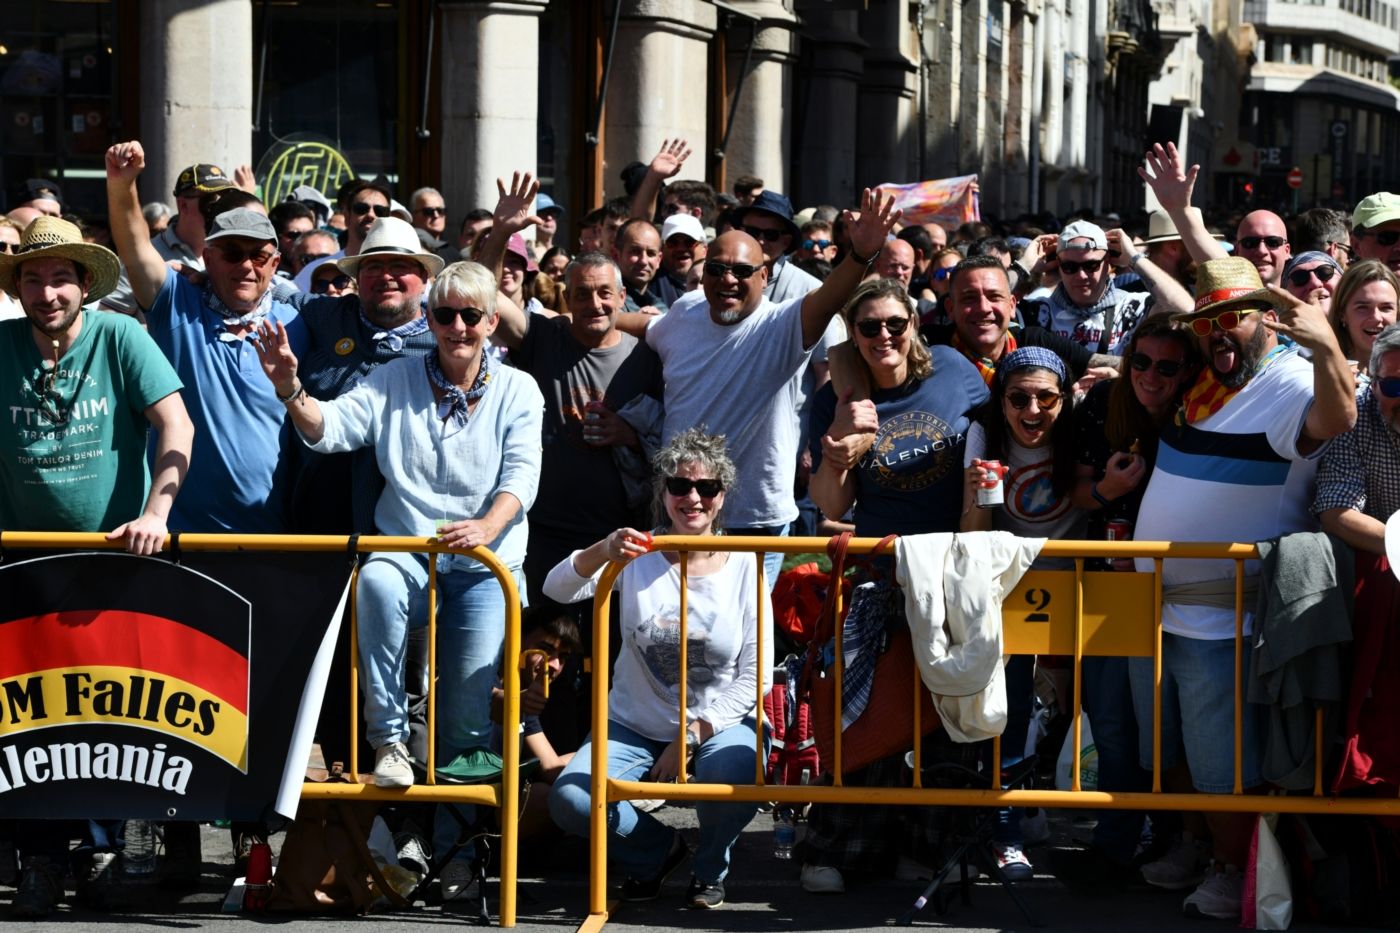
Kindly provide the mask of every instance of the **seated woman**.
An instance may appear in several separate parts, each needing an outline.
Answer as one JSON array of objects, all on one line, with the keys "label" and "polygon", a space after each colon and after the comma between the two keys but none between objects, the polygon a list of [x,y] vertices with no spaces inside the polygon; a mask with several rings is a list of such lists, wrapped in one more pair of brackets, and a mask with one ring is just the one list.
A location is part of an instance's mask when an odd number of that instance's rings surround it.
[{"label": "seated woman", "polygon": [[[364,381],[336,400],[318,402],[306,393],[296,377],[297,363],[282,328],[264,327],[259,334],[261,362],[303,439],[317,452],[341,452],[372,445],[381,471],[392,478],[378,500],[374,519],[378,534],[437,538],[452,548],[489,547],[518,577],[527,535],[526,514],[538,483],[543,400],[532,379],[481,352],[496,325],[494,276],[481,265],[463,262],[450,265],[436,279],[428,296],[437,350],[425,358],[406,357],[376,368]],[[367,559],[357,579],[358,633],[367,738],[376,749],[374,777],[377,786],[404,787],[415,782],[406,748],[407,714],[402,670],[409,628],[427,624],[427,556],[378,552]],[[497,581],[479,562],[460,554],[438,558],[438,756],[446,761],[490,744],[489,700],[503,638],[504,599]]]},{"label": "seated woman", "polygon": [[[545,596],[564,604],[594,597],[600,573],[610,561],[627,562],[615,585],[620,605],[621,644],[608,703],[608,776],[629,780],[669,781],[677,777],[681,744],[679,698],[680,578],[677,554],[649,553],[649,535],[624,527],[557,564],[544,583]],[[757,674],[762,671],[765,693],[771,682],[772,611],[767,590],[758,591],[756,562],[751,555],[692,551],[687,564],[687,646],[685,751],[698,783],[751,784],[755,771]],[[654,504],[661,533],[701,536],[718,535],[726,491],[737,479],[722,438],[692,428],[674,437],[654,458]],[[656,898],[665,880],[689,854],[680,834],[625,800],[608,805],[609,853],[629,874],[620,891],[624,901]],[[722,904],[732,845],[757,810],[753,803],[696,802],[700,831],[687,898],[690,907],[709,908]],[[582,837],[589,834],[591,737],[566,766],[550,793],[550,813],[562,830]],[[763,619],[764,657],[758,655],[759,616]]]},{"label": "seated woman", "polygon": [[[1024,537],[1077,540],[1085,535],[1085,513],[1070,501],[1076,482],[1072,402],[1068,372],[1061,357],[1044,347],[1021,347],[1002,357],[991,385],[991,398],[969,433],[965,455],[966,467],[961,531],[1002,530]],[[1026,739],[1033,702],[1034,656],[1014,655],[1005,665],[1008,717],[1002,745],[1002,762],[1006,766],[1018,760]],[[1019,821],[1006,809],[993,848],[1000,867],[1012,880],[1029,880],[1033,869],[1023,850]],[[998,508],[977,507],[977,488],[988,473],[982,466],[985,461],[999,461],[1008,471],[1003,478],[1004,504]],[[1073,569],[1071,559],[1040,557],[1032,566],[1033,570]]]},{"label": "seated woman", "polygon": [[[926,347],[918,332],[918,316],[913,302],[897,279],[878,279],[861,285],[846,305],[842,316],[857,353],[850,355],[857,379],[872,387],[869,401],[839,401],[831,383],[814,396],[809,425],[814,469],[810,489],[812,498],[825,515],[842,516],[854,506],[855,534],[864,537],[957,531],[960,513],[963,447],[975,413],[989,395],[977,368],[958,351],[948,346]],[[841,893],[847,872],[889,873],[900,855],[923,856],[937,834],[921,819],[931,808],[854,805],[815,805],[809,813],[808,833],[797,854],[803,861],[801,884],[811,893]],[[846,776],[847,783],[868,786],[907,786],[902,752]],[[869,451],[852,464],[844,439],[873,430],[875,439]]]}]

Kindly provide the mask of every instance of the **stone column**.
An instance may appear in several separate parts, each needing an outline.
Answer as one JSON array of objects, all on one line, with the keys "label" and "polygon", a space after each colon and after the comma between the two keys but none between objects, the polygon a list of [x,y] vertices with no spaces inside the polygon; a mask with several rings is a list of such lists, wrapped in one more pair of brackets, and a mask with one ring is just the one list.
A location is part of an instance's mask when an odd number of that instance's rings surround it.
[{"label": "stone column", "polygon": [[170,201],[175,180],[182,168],[197,162],[215,163],[231,174],[236,166],[252,162],[253,50],[252,5],[245,0],[147,0],[140,5],[141,27],[140,53],[143,95],[140,135],[149,165],[140,180],[142,200]]},{"label": "stone column", "polygon": [[805,16],[801,42],[811,47],[804,52],[803,74],[793,91],[794,109],[801,113],[801,138],[796,140],[795,159],[797,175],[791,192],[795,205],[831,204],[842,208],[856,204],[859,191],[856,186],[856,133],[858,84],[863,73],[867,44],[858,33],[858,12],[814,12]]},{"label": "stone column", "polygon": [[706,171],[706,153],[713,142],[707,133],[709,80],[708,45],[717,24],[716,7],[701,0],[621,0],[623,5],[606,100],[604,147],[606,165],[604,183],[609,198],[625,193],[618,173],[631,161],[649,162],[666,138],[680,137],[688,141],[693,153],[683,167],[680,178],[704,180]]},{"label": "stone column", "polygon": [[539,17],[549,0],[456,0],[440,5],[442,35],[441,134],[442,195],[458,216],[476,207],[492,208],[497,200],[496,178],[509,178],[515,169],[536,170]]},{"label": "stone column", "polygon": [[733,126],[726,152],[726,188],[741,174],[753,174],[763,179],[767,189],[787,194],[789,190],[788,164],[792,120],[793,92],[792,66],[795,62],[794,35],[796,17],[775,0],[732,0],[731,5],[759,19],[748,70],[736,101],[734,92],[739,83],[747,52],[752,21],[736,15],[731,22],[728,35],[725,91],[735,112]]},{"label": "stone column", "polygon": [[914,40],[904,4],[881,4],[870,7],[861,20],[861,34],[869,44],[860,90],[857,130],[856,189],[887,183],[906,183],[918,181],[917,138],[915,95],[918,66],[909,56]]}]

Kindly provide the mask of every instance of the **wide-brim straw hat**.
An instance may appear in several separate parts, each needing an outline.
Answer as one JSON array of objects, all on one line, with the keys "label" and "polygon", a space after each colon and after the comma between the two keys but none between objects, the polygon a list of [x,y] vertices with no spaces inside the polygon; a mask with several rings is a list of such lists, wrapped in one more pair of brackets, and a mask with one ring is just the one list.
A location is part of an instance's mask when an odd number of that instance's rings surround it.
[{"label": "wide-brim straw hat", "polygon": [[0,289],[14,297],[19,298],[15,274],[20,263],[39,258],[51,257],[67,259],[83,266],[91,275],[92,279],[85,302],[95,301],[109,294],[116,286],[119,280],[120,268],[117,256],[110,250],[98,245],[84,242],[80,229],[73,224],[60,218],[49,216],[38,216],[22,231],[20,243],[13,254],[0,254]]},{"label": "wide-brim straw hat", "polygon": [[369,258],[403,258],[415,260],[425,268],[427,277],[433,277],[441,272],[445,264],[440,256],[422,251],[422,244],[415,229],[408,223],[396,217],[379,218],[370,229],[358,254],[337,259],[337,265],[347,274],[357,277],[360,261]]},{"label": "wide-brim straw hat", "polygon": [[1196,300],[1192,311],[1173,315],[1172,320],[1176,322],[1187,321],[1199,315],[1219,312],[1231,308],[1265,304],[1272,308],[1276,307],[1277,299],[1263,284],[1256,268],[1246,259],[1238,257],[1227,257],[1207,261],[1200,264],[1197,275]]}]

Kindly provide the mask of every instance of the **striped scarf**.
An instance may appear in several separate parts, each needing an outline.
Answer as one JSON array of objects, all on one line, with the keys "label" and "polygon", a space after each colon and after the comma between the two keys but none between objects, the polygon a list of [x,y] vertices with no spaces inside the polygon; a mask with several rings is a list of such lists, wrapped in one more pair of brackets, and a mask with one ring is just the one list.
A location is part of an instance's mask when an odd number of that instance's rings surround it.
[{"label": "striped scarf", "polygon": [[[1205,366],[1194,384],[1184,393],[1177,417],[1178,424],[1183,426],[1196,424],[1221,410],[1248,382],[1234,388],[1225,386],[1210,366]],[[1258,363],[1250,377],[1254,378],[1286,350],[1285,345],[1276,347]]]},{"label": "striped scarf", "polygon": [[[988,357],[979,356],[974,349],[969,348],[958,333],[954,332],[951,345],[960,352],[976,366],[985,383],[990,387],[996,372],[996,363]],[[1002,353],[1003,357],[1017,349],[1017,342],[1014,336],[1008,331]]]}]

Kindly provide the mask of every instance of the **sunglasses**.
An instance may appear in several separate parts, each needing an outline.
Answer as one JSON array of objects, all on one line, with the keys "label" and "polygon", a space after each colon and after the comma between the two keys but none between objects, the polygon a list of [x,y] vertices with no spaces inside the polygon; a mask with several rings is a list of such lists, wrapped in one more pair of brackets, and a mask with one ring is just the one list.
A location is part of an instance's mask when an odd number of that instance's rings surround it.
[{"label": "sunglasses", "polygon": [[899,336],[906,331],[910,323],[910,317],[894,317],[886,319],[867,319],[856,322],[855,326],[858,332],[866,338],[871,339],[877,338],[882,330],[887,330],[892,337]]},{"label": "sunglasses", "polygon": [[1279,236],[1253,236],[1241,238],[1236,245],[1242,248],[1251,250],[1256,249],[1263,243],[1270,250],[1274,250],[1283,246],[1286,242],[1286,238]]},{"label": "sunglasses", "polygon": [[1330,265],[1322,265],[1308,269],[1296,269],[1289,273],[1289,282],[1296,287],[1301,287],[1307,284],[1310,278],[1314,276],[1322,283],[1330,281],[1338,271]]},{"label": "sunglasses", "polygon": [[351,208],[353,213],[357,216],[364,216],[372,211],[377,218],[382,218],[390,216],[391,208],[387,205],[371,204],[367,202],[354,202]]},{"label": "sunglasses", "polygon": [[1244,309],[1242,310],[1229,310],[1213,317],[1203,317],[1190,319],[1191,330],[1198,336],[1209,336],[1216,325],[1223,331],[1229,331],[1239,326],[1243,317],[1249,314],[1257,313],[1257,309]]},{"label": "sunglasses", "polygon": [[665,478],[665,487],[668,493],[677,497],[687,496],[693,488],[701,498],[710,499],[722,492],[724,488],[722,481],[715,479],[707,479],[693,480],[686,477],[672,477]]},{"label": "sunglasses", "polygon": [[813,250],[815,249],[824,250],[828,248],[832,245],[832,241],[828,239],[822,239],[818,240],[812,239],[807,239],[803,241],[802,247],[807,250]]},{"label": "sunglasses", "polygon": [[14,244],[7,242],[0,242],[0,252],[11,254],[17,254],[18,244]]},{"label": "sunglasses", "polygon": [[716,278],[722,278],[727,274],[732,274],[736,280],[747,280],[762,267],[748,264],[726,264],[711,260],[704,263],[702,268],[705,275]]},{"label": "sunglasses", "polygon": [[1077,261],[1061,260],[1059,264],[1061,273],[1065,275],[1073,275],[1082,271],[1086,274],[1092,275],[1098,272],[1104,261],[1102,257],[1097,259]]},{"label": "sunglasses", "polygon": [[430,218],[435,218],[441,216],[446,216],[447,210],[443,207],[423,207],[418,209],[417,213],[422,214]]},{"label": "sunglasses", "polygon": [[446,306],[440,306],[432,309],[431,313],[438,324],[445,327],[451,326],[454,320],[459,316],[467,327],[474,327],[484,318],[485,312],[475,308],[465,308],[459,309]]},{"label": "sunglasses", "polygon": [[298,254],[296,258],[300,265],[304,266],[317,260],[330,257],[332,253],[306,253],[302,254]]},{"label": "sunglasses", "polygon": [[235,265],[248,261],[256,268],[262,268],[277,254],[277,250],[268,250],[260,249],[256,251],[248,250],[232,244],[211,244],[218,253],[223,261]]},{"label": "sunglasses", "polygon": [[771,243],[775,243],[786,234],[783,230],[766,229],[745,225],[741,229],[746,233],[758,240]]},{"label": "sunglasses", "polygon": [[940,282],[952,277],[955,267],[949,267],[943,267],[933,271],[932,276],[933,280]]},{"label": "sunglasses", "polygon": [[1381,395],[1387,398],[1400,398],[1400,377],[1388,377],[1377,380],[1373,383],[1377,388]]},{"label": "sunglasses", "polygon": [[1395,230],[1372,232],[1362,230],[1360,231],[1355,231],[1355,235],[1362,236],[1373,236],[1378,244],[1385,247],[1389,247],[1393,246],[1400,241],[1400,231]]},{"label": "sunglasses", "polygon": [[1136,352],[1132,355],[1130,362],[1133,370],[1140,372],[1145,372],[1154,367],[1154,362],[1157,374],[1165,378],[1172,378],[1180,373],[1184,365],[1182,361],[1162,359],[1156,360],[1144,353]]},{"label": "sunglasses", "polygon": [[1025,410],[1033,397],[1041,411],[1050,411],[1058,407],[1062,397],[1061,393],[1046,389],[1039,391],[1033,396],[1023,391],[1015,390],[1005,393],[1005,400],[1016,410]]},{"label": "sunglasses", "polygon": [[343,290],[353,283],[354,279],[348,275],[342,274],[330,278],[317,280],[312,283],[310,289],[313,294],[324,294],[328,292],[332,286],[339,290]]},{"label": "sunglasses", "polygon": [[[1348,244],[1336,241],[1329,241],[1327,246],[1336,248],[1344,252],[1350,260],[1355,258],[1355,252]],[[1398,236],[1400,236],[1400,232],[1391,231]],[[1396,241],[1392,240],[1392,244]]]}]

